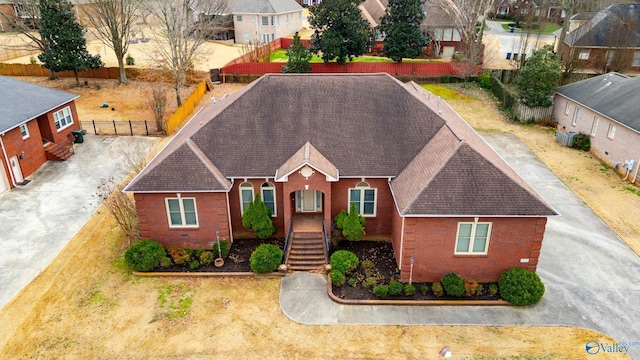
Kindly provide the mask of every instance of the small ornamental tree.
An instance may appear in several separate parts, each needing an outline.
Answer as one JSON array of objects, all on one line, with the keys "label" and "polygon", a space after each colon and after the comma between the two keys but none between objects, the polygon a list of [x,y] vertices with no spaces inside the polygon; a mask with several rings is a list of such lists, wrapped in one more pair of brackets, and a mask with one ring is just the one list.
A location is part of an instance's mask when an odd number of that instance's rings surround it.
[{"label": "small ornamental tree", "polygon": [[386,56],[399,63],[405,58],[416,58],[424,53],[423,47],[427,45],[428,41],[421,31],[420,26],[425,16],[422,8],[423,0],[390,0],[386,12],[382,19],[380,28],[385,34],[385,39],[383,47],[383,51]]},{"label": "small ornamental tree", "polygon": [[271,213],[262,200],[259,194],[256,194],[255,198],[248,206],[242,215],[242,226],[253,231],[259,239],[266,239],[274,233],[276,229],[273,225],[271,218]]},{"label": "small ornamental tree", "polygon": [[531,56],[520,69],[519,74],[515,82],[519,90],[519,98],[522,103],[529,107],[546,107],[552,104],[550,98],[558,84],[562,74],[560,62],[550,46],[546,46],[533,52]]},{"label": "small ornamental tree", "polygon": [[310,61],[313,55],[305,46],[302,42],[298,33],[296,32],[294,36],[290,48],[286,52],[288,59],[287,64],[283,68],[283,73],[311,73],[311,68]]},{"label": "small ornamental tree", "polygon": [[358,213],[355,203],[351,203],[350,209],[348,213],[343,210],[337,215],[335,219],[337,228],[342,231],[343,236],[345,236],[348,240],[353,241],[358,241],[363,239],[364,233],[364,226],[366,225],[366,221],[364,217]]}]

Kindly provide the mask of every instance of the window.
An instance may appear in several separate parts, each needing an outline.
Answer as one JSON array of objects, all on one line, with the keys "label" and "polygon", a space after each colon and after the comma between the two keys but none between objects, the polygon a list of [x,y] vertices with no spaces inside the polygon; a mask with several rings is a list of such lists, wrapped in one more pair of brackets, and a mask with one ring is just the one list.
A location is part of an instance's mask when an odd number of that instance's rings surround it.
[{"label": "window", "polygon": [[573,126],[576,126],[579,114],[579,111],[580,109],[576,107],[576,109],[575,109],[573,118],[572,123]]},{"label": "window", "polygon": [[565,109],[564,114],[567,115],[569,114],[570,110],[570,104],[568,101],[565,106]]},{"label": "window", "polygon": [[607,136],[608,138],[613,139],[615,135],[616,130],[616,126],[612,124],[610,124],[608,129]]},{"label": "window", "polygon": [[274,16],[271,16],[270,18],[271,22],[271,26],[274,26]]},{"label": "window", "polygon": [[271,41],[274,41],[275,39],[275,34],[271,34]]},{"label": "window", "polygon": [[73,120],[72,115],[70,109],[68,106],[54,113],[54,118],[56,129],[61,130],[73,124]]},{"label": "window", "polygon": [[242,15],[237,15],[236,20],[238,22],[242,22]]},{"label": "window", "polygon": [[249,35],[248,33],[244,33],[243,36],[245,44],[246,42],[247,44],[250,40]]},{"label": "window", "polygon": [[608,65],[608,66],[612,64],[615,54],[615,51],[613,50],[608,50],[606,54],[606,65]]},{"label": "window", "polygon": [[579,52],[578,59],[581,60],[589,60],[590,50],[582,50]]},{"label": "window", "polygon": [[269,34],[263,34],[263,43],[266,44],[269,42]]},{"label": "window", "polygon": [[170,227],[197,227],[198,225],[195,198],[179,198],[166,198],[166,205],[169,224]]},{"label": "window", "polygon": [[261,187],[261,196],[263,201],[266,206],[271,212],[271,217],[276,217],[276,213],[275,186],[269,182],[264,182]]},{"label": "window", "polygon": [[634,56],[632,64],[632,66],[640,66],[640,51],[636,51],[635,53],[634,51]]},{"label": "window", "polygon": [[268,19],[268,18],[269,17],[265,16],[260,17],[262,18],[262,24],[263,26],[267,26],[269,24]]},{"label": "window", "polygon": [[286,14],[286,24],[289,24],[289,14]]},{"label": "window", "polygon": [[591,129],[590,134],[591,136],[595,136],[596,134],[597,128],[599,123],[599,119],[598,117],[594,117],[594,118]]},{"label": "window", "polygon": [[29,138],[29,131],[27,125],[28,124],[21,124],[19,128],[23,139],[25,139]]},{"label": "window", "polygon": [[370,188],[369,184],[365,182],[360,182],[353,188],[349,189],[349,204],[348,208],[350,209],[352,203],[354,203],[359,214],[366,216],[376,216],[376,207],[377,189],[373,188]]},{"label": "window", "polygon": [[241,214],[242,214],[253,200],[254,195],[253,190],[253,186],[249,183],[245,182],[240,185],[240,190],[241,210]]},{"label": "window", "polygon": [[476,222],[472,223],[466,223],[460,222],[458,228],[458,232],[456,241],[455,254],[486,254],[487,252],[491,228],[491,223],[480,223]]}]

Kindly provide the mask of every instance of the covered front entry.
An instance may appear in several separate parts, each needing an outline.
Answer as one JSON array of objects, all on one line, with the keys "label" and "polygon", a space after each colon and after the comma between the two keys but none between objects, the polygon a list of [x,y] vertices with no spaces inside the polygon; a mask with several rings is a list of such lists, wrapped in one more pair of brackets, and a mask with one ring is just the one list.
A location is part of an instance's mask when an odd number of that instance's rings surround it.
[{"label": "covered front entry", "polygon": [[322,212],[322,192],[315,190],[299,190],[295,192],[295,213],[315,213]]}]

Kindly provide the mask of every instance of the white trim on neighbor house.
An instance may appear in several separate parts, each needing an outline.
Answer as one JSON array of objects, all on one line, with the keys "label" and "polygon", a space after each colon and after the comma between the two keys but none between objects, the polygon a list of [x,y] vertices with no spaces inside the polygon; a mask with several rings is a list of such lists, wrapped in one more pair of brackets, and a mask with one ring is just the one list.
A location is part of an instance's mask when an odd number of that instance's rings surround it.
[{"label": "white trim on neighbor house", "polygon": [[[195,197],[179,197],[171,197],[165,198],[165,204],[168,223],[170,228],[198,228],[198,221],[196,201]],[[179,220],[175,215],[179,215]],[[174,206],[177,205],[177,208]]]},{"label": "white trim on neighbor house", "polygon": [[579,51],[578,60],[588,60],[590,55],[590,50],[588,49],[584,50]]},{"label": "white trim on neighbor house", "polygon": [[[373,188],[366,182],[362,181],[353,188],[348,188],[348,200],[347,207],[348,211],[351,207],[351,203],[355,203],[359,214],[365,217],[375,217],[377,213],[377,188]],[[352,195],[358,194],[358,199],[352,199]],[[371,200],[371,196],[373,197]]]},{"label": "white trim on neighbor house", "polygon": [[[454,255],[487,255],[492,226],[491,222],[476,222],[459,222],[454,250]],[[484,241],[484,245],[482,249],[477,248],[476,243],[480,241]],[[461,243],[461,240],[467,241],[467,244]],[[466,229],[464,233],[461,231],[464,227]],[[466,230],[468,230],[468,234],[467,236]],[[480,227],[480,233],[478,231]]]},{"label": "white trim on neighbor house", "polygon": [[59,132],[70,126],[74,123],[73,115],[70,109],[70,106],[66,106],[58,111],[54,112],[53,115],[55,126],[57,131]]}]

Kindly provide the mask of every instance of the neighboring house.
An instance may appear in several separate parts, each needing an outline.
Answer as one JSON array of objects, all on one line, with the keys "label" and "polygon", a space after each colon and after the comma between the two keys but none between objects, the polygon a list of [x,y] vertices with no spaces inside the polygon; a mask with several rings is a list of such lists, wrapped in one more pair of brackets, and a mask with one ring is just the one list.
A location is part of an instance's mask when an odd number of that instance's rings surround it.
[{"label": "neighboring house", "polygon": [[493,5],[492,10],[495,14],[497,18],[512,18],[515,16],[522,18],[531,18],[542,21],[559,22],[564,18],[564,12],[562,8],[560,0],[540,0],[536,1],[524,0],[497,0]]},{"label": "neighboring house", "polygon": [[556,31],[556,50],[562,45],[563,63],[577,69],[583,69],[603,73],[611,71],[624,72],[637,72],[640,68],[640,36],[639,32],[640,16],[640,4],[614,4],[601,11],[594,14],[578,14],[571,18],[570,32],[566,34],[564,43],[560,45],[559,40],[562,30]]},{"label": "neighboring house", "polygon": [[[564,131],[589,134],[591,139],[591,152],[607,164],[615,168],[633,182],[640,182],[638,175],[638,170],[640,163],[640,110],[640,78],[632,78],[616,73],[610,73],[567,85],[558,88],[554,97],[553,116]],[[630,160],[634,163],[629,166]]]},{"label": "neighboring house", "polygon": [[[32,2],[29,0],[0,0],[0,32],[12,31],[13,24],[17,23],[21,23],[35,29],[33,11],[30,11],[27,4]],[[84,26],[88,26],[87,16],[84,7],[89,6],[89,0],[71,0],[71,3],[74,4],[74,11],[79,22]]]},{"label": "neighboring house", "polygon": [[504,270],[513,267],[536,269],[548,216],[557,215],[508,164],[448,105],[413,82],[405,84],[386,74],[268,74],[223,100],[202,109],[124,190],[134,194],[142,237],[157,240],[165,246],[210,247],[218,236],[229,239],[253,236],[241,225],[241,214],[256,194],[261,194],[271,212],[278,236],[286,236],[291,228],[295,241],[299,222],[315,215],[329,229],[335,216],[353,203],[366,220],[366,238],[391,240],[402,280],[408,281],[411,268],[414,281],[436,281],[449,272],[481,281],[496,281]]},{"label": "neighboring house", "polygon": [[303,25],[303,8],[295,0],[229,0],[230,13],[233,17],[235,43],[244,44],[252,42],[258,42],[267,43],[276,39],[291,35],[302,29]]},{"label": "neighboring house", "polygon": [[20,81],[0,75],[0,164],[0,192],[17,186],[40,167],[46,160],[63,160],[72,155],[68,148],[72,144],[73,136],[72,131],[80,128],[74,101],[78,95],[68,93]]}]

